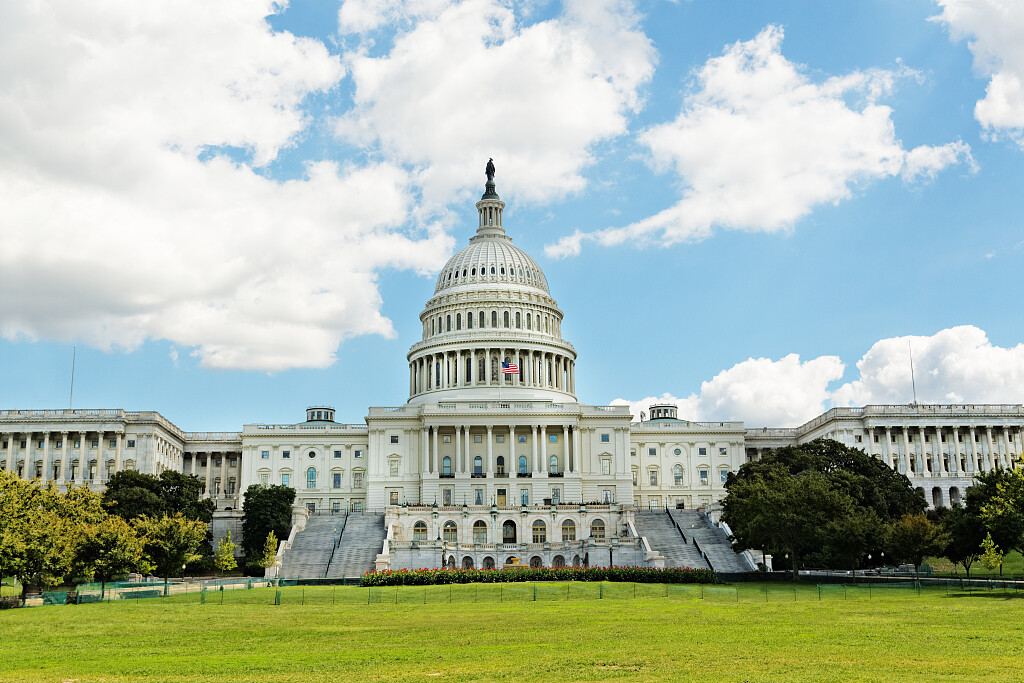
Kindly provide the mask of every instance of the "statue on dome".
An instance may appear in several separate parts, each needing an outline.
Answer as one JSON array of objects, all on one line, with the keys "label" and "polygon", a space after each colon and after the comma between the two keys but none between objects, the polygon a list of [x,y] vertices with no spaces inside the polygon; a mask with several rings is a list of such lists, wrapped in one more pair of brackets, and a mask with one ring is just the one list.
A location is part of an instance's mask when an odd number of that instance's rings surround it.
[{"label": "statue on dome", "polygon": [[489,157],[485,170],[486,175],[488,184],[493,184],[494,180],[495,172],[495,167],[493,163],[493,159]]}]

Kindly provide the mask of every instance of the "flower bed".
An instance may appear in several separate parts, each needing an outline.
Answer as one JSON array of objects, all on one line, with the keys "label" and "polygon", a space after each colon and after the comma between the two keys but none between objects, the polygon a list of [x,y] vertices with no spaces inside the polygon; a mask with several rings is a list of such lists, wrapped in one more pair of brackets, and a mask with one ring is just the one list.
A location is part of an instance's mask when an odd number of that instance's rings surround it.
[{"label": "flower bed", "polygon": [[554,568],[543,567],[539,568],[506,568],[489,570],[473,569],[431,569],[370,571],[364,574],[362,586],[422,585],[469,583],[493,583],[547,581],[583,581],[596,582],[601,581],[647,583],[716,583],[716,574],[708,569],[629,567],[570,567]]}]

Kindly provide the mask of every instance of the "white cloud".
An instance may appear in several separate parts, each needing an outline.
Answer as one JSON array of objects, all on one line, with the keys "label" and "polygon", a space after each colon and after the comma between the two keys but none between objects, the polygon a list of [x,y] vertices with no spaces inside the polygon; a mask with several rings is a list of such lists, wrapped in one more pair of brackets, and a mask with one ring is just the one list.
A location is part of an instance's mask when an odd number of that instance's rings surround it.
[{"label": "white cloud", "polygon": [[1024,39],[1024,8],[1019,0],[936,0],[943,11],[935,19],[946,24],[954,40],[968,39],[968,46],[974,56],[974,65],[977,72],[989,79],[985,97],[976,103],[975,116],[986,132],[994,138],[1004,135],[1024,148]]},{"label": "white cloud", "polygon": [[[0,22],[0,230],[0,336],[8,339],[79,338],[101,348],[132,349],[151,337],[190,347],[208,367],[272,370],[328,365],[342,339],[362,333],[393,334],[391,324],[381,313],[375,273],[386,266],[428,271],[443,259],[453,242],[438,230],[410,231],[407,176],[392,164],[379,163],[360,168],[314,162],[303,179],[279,183],[254,172],[296,141],[310,123],[301,105],[308,93],[332,89],[344,75],[343,66],[318,42],[271,30],[265,19],[279,4],[252,1],[149,3],[116,0],[100,3],[53,0],[8,5]],[[238,163],[218,155],[200,162],[203,151],[225,147],[246,150],[251,162]]]},{"label": "white cloud", "polygon": [[875,343],[857,364],[861,378],[842,386],[833,393],[833,399],[837,405],[908,403],[912,398],[909,349],[913,349],[914,374],[918,401],[925,403],[1019,403],[1024,401],[1024,344],[1006,348],[991,345],[984,330],[968,325],[943,330],[931,336],[908,336],[885,339]]},{"label": "white cloud", "polygon": [[408,21],[408,29],[398,32],[388,53],[376,57],[367,50],[345,55],[355,86],[355,107],[337,120],[336,131],[343,139],[378,150],[383,158],[419,169],[414,180],[423,187],[423,200],[429,209],[481,188],[483,164],[492,156],[497,166],[499,192],[528,200],[544,200],[581,190],[586,183],[580,172],[592,162],[592,146],[627,132],[627,115],[641,106],[640,87],[652,77],[655,52],[640,28],[631,3],[624,0],[568,0],[560,17],[530,24],[523,21],[524,12],[497,0],[466,0],[459,2],[395,1],[380,3],[348,0],[341,8],[339,20],[343,33],[366,31],[398,18]]},{"label": "white cloud", "polygon": [[851,196],[853,188],[864,182],[902,174],[905,180],[927,179],[950,165],[964,161],[974,167],[968,145],[959,141],[936,147],[920,147],[907,152],[896,137],[890,109],[877,100],[892,90],[897,79],[915,74],[907,69],[859,71],[815,83],[781,53],[782,29],[769,26],[752,40],[729,45],[722,56],[709,59],[696,74],[696,88],[686,95],[679,116],[673,121],[652,127],[639,136],[656,170],[674,172],[680,179],[681,199],[673,206],[628,226],[572,235],[546,247],[549,258],[576,255],[585,240],[608,246],[624,243],[666,245],[708,238],[715,227],[768,232],[786,230],[820,204],[836,203]]},{"label": "white cloud", "polygon": [[775,361],[763,358],[746,360],[702,383],[700,391],[678,399],[670,393],[634,401],[619,398],[610,403],[618,405],[630,405],[635,419],[653,403],[677,403],[680,418],[698,421],[715,420],[742,420],[749,426],[797,426],[834,406],[860,406],[872,404],[908,404],[913,398],[910,368],[910,351],[912,347],[918,401],[924,403],[1021,403],[1024,399],[1024,343],[1008,348],[993,346],[982,329],[967,325],[942,330],[931,336],[905,336],[879,340],[856,364],[859,377],[832,390],[828,386],[843,377],[845,366],[837,356],[823,356],[802,362],[795,353]]}]

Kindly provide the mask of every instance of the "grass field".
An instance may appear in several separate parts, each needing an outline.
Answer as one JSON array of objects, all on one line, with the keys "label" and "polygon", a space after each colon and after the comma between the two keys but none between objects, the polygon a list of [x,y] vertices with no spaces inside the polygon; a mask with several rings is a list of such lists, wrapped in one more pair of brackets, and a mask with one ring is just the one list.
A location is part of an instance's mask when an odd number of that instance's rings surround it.
[{"label": "grass field", "polygon": [[[1005,556],[1002,569],[1003,577],[1008,577],[1024,575],[1024,559],[1019,552],[1013,551]],[[958,568],[960,576],[965,575],[962,567],[955,568],[951,562],[944,558],[927,558],[926,563],[930,564],[935,572],[952,575]],[[979,562],[972,564],[971,577],[999,577],[999,569],[989,570]]]},{"label": "grass field", "polygon": [[204,605],[197,594],[166,598],[0,611],[0,681],[182,681],[405,681],[438,680],[558,681],[765,681],[826,680],[905,681],[938,680],[1003,681],[1024,680],[1020,665],[1024,631],[1020,618],[1024,600],[1000,593],[950,597],[945,590],[873,589],[831,587],[820,595],[815,585],[661,586],[631,584],[539,584],[535,602],[531,584],[383,588],[331,587],[281,588],[281,605],[274,605],[275,588],[207,593]]}]

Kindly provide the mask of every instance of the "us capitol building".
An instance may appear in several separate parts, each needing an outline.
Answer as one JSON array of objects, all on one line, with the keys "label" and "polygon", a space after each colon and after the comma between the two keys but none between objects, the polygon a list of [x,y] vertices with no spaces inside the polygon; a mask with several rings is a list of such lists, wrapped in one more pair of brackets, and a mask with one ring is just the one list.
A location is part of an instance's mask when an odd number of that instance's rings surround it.
[{"label": "us capitol building", "polygon": [[129,468],[156,475],[167,468],[198,476],[217,505],[213,532],[240,534],[242,492],[251,484],[282,484],[296,489],[296,528],[285,545],[297,544],[318,517],[384,519],[372,567],[501,566],[510,554],[536,563],[661,564],[665,561],[636,528],[638,510],[701,509],[714,513],[723,495],[726,475],[767,449],[828,437],[868,452],[909,477],[934,507],[958,502],[976,472],[1020,461],[1024,407],[1020,405],[883,405],[832,409],[797,428],[748,428],[741,422],[694,422],[679,418],[674,405],[652,405],[647,420],[634,423],[628,406],[591,406],[576,401],[576,350],[561,334],[562,313],[538,264],[506,235],[502,217],[505,205],[497,195],[490,165],[486,190],[479,202],[477,234],[444,265],[420,317],[423,337],[408,350],[408,401],[396,407],[371,407],[361,424],[339,423],[331,406],[308,407],[305,421],[293,424],[246,424],[240,432],[185,432],[157,412],[117,410],[0,410],[0,465],[24,478],[102,488],[110,474]]}]

